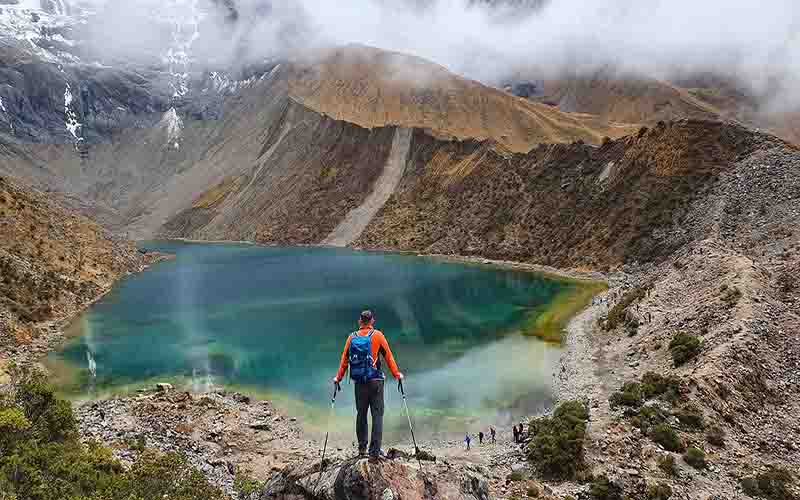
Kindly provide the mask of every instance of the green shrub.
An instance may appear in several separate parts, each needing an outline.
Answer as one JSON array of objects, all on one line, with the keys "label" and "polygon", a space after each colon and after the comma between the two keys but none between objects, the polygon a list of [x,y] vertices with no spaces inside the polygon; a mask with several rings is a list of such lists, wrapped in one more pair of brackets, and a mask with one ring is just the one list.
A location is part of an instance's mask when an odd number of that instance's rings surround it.
[{"label": "green shrub", "polygon": [[680,438],[674,429],[666,423],[662,423],[657,425],[650,430],[649,435],[652,440],[660,445],[665,449],[669,451],[678,452],[683,451],[684,447]]},{"label": "green shrub", "polygon": [[680,387],[681,383],[679,378],[674,376],[663,376],[653,372],[647,372],[642,377],[640,382],[625,382],[620,390],[612,394],[609,400],[612,406],[620,406],[637,407],[641,405],[644,401],[658,397],[668,401],[674,403],[680,398]]},{"label": "green shrub", "polygon": [[632,303],[644,297],[646,292],[645,288],[636,288],[625,293],[619,302],[609,311],[605,324],[605,330],[612,330],[624,322],[627,309]]},{"label": "green shrub", "polygon": [[700,351],[701,342],[698,337],[683,332],[677,334],[670,343],[669,347],[673,360],[675,366],[678,367],[684,364],[698,355]]},{"label": "green shrub", "polygon": [[592,483],[589,491],[592,498],[596,500],[623,500],[623,489],[617,484],[611,481],[605,476],[598,476]]},{"label": "green shrub", "polygon": [[696,406],[692,404],[688,404],[677,411],[675,415],[683,425],[691,429],[700,429],[704,428],[704,417],[701,410]]},{"label": "green shrub", "polygon": [[637,414],[637,415],[632,418],[632,423],[641,430],[644,434],[648,434],[650,429],[655,426],[666,422],[669,417],[669,414],[657,406],[653,405],[646,405],[641,408]]},{"label": "green shrub", "polygon": [[168,498],[172,500],[222,500],[223,493],[209,484],[202,474],[188,465],[185,459],[175,454],[143,453],[127,472],[114,457],[110,449],[96,442],[80,443],[76,423],[70,403],[58,398],[39,372],[13,368],[11,372],[12,383],[7,397],[0,399],[0,490],[0,498],[35,500],[147,500]]},{"label": "green shrub", "polygon": [[546,475],[557,477],[572,477],[583,465],[584,445],[586,426],[589,416],[588,408],[582,403],[578,401],[568,401],[559,405],[551,417],[542,417],[531,421],[530,425],[533,436],[528,449],[528,456],[541,470]]},{"label": "green shrub", "polygon": [[684,461],[691,466],[697,469],[701,469],[705,468],[706,464],[705,457],[705,453],[701,449],[694,447],[689,447],[686,451],[683,456]]},{"label": "green shrub", "polygon": [[721,427],[717,426],[713,426],[707,431],[706,438],[709,443],[715,446],[723,447],[725,444],[725,431]]},{"label": "green shrub", "polygon": [[644,397],[642,391],[641,384],[634,382],[625,382],[620,391],[613,393],[609,399],[612,406],[622,406],[637,407],[642,404]]},{"label": "green shrub", "polygon": [[658,466],[667,476],[674,477],[678,475],[678,468],[674,458],[672,455],[666,455],[660,456],[657,460]]},{"label": "green shrub", "polygon": [[242,471],[237,469],[234,479],[233,488],[241,497],[247,497],[259,490],[263,485],[258,481],[252,478]]},{"label": "green shrub", "polygon": [[789,471],[783,468],[771,466],[766,471],[753,476],[742,478],[740,482],[743,489],[748,496],[765,498],[771,500],[797,500],[798,497],[792,493],[791,488],[793,481],[793,476]]},{"label": "green shrub", "polygon": [[529,486],[526,493],[528,497],[535,498],[539,497],[541,493],[538,487],[536,486]]},{"label": "green shrub", "polygon": [[647,494],[647,498],[651,500],[668,500],[672,495],[672,489],[668,484],[662,483],[648,485]]},{"label": "green shrub", "polygon": [[674,403],[680,396],[680,390],[681,382],[679,378],[671,375],[667,376],[663,376],[657,373],[651,371],[644,374],[641,381],[643,392],[646,398],[660,397],[666,400]]},{"label": "green shrub", "polygon": [[521,472],[517,471],[510,473],[507,477],[507,479],[512,482],[517,482],[522,481],[524,480],[524,476]]}]

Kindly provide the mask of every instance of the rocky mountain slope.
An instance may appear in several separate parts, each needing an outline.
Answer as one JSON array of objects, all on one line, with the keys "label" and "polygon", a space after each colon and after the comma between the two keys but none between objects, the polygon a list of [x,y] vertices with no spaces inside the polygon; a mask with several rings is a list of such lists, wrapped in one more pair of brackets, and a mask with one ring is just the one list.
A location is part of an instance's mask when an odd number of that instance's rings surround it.
[{"label": "rocky mountain slope", "polygon": [[131,242],[115,238],[97,224],[55,203],[48,194],[26,188],[6,178],[0,178],[0,365],[11,359],[20,362],[35,358],[48,350],[50,342],[55,338],[50,331],[59,329],[58,321],[69,318],[105,292],[123,275],[142,270],[149,259],[137,251]]}]

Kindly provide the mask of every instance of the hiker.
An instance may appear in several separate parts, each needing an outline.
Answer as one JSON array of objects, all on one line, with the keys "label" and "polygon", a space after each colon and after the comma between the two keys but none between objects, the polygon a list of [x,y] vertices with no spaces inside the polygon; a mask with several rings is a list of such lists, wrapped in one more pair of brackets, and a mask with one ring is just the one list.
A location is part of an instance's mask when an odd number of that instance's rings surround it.
[{"label": "hiker", "polygon": [[524,438],[523,439],[524,432],[524,428],[523,423],[520,423],[519,426],[518,437],[519,435],[519,442],[522,443]]},{"label": "hiker", "polygon": [[351,378],[354,382],[355,402],[357,411],[356,430],[359,456],[367,456],[368,432],[367,410],[372,413],[372,431],[369,437],[369,456],[372,461],[380,459],[383,425],[384,403],[384,375],[381,369],[380,354],[384,358],[394,378],[402,381],[404,377],[396,363],[387,341],[382,332],[374,328],[374,315],[369,309],[360,314],[358,331],[354,332],[348,337],[344,347],[338,372],[333,380],[334,384],[340,384],[349,365]]},{"label": "hiker", "polygon": [[469,434],[467,432],[465,435],[465,441],[464,439],[466,446],[466,450],[469,451],[470,449],[471,438]]},{"label": "hiker", "polygon": [[479,444],[482,445],[483,443],[484,435],[483,431],[480,431],[478,435],[479,439]]},{"label": "hiker", "polygon": [[490,433],[492,445],[496,443],[496,430],[493,428],[495,427],[490,427]]},{"label": "hiker", "polygon": [[519,443],[519,438],[518,429],[515,424],[512,428],[513,433],[513,437],[514,443]]}]

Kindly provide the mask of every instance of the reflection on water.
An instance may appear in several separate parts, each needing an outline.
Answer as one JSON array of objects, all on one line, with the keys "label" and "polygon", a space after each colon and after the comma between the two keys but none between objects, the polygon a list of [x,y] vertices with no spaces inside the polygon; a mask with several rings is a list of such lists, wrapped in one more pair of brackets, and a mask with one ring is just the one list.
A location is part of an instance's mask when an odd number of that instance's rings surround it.
[{"label": "reflection on water", "polygon": [[[372,308],[408,380],[406,385],[413,411],[431,427],[446,427],[449,419],[509,420],[538,409],[549,402],[552,371],[558,356],[558,348],[519,334],[518,329],[544,304],[571,285],[527,273],[456,264],[415,257],[315,248],[276,249],[242,245],[196,244],[153,242],[146,247],[174,253],[179,258],[127,279],[88,311],[76,324],[81,333],[53,358],[83,367],[91,376],[79,381],[78,391],[113,389],[147,380],[178,377],[190,380],[192,390],[201,391],[216,383],[250,387],[292,400],[308,408],[323,408],[328,397],[328,381],[335,372],[345,339],[353,329],[360,309]],[[352,389],[346,386],[337,404],[346,417],[352,403]],[[400,399],[391,380],[386,387],[388,408],[400,408]]]}]

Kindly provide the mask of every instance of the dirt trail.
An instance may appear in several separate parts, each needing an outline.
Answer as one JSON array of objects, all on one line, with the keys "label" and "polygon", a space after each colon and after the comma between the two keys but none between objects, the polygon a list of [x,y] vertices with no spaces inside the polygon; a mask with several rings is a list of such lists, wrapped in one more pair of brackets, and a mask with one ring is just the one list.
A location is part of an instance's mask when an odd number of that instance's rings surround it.
[{"label": "dirt trail", "polygon": [[358,238],[372,219],[384,205],[397,187],[404,174],[411,141],[412,129],[404,128],[396,128],[392,148],[383,171],[376,184],[375,188],[366,199],[363,204],[351,211],[346,217],[323,241],[323,245],[342,247],[346,246]]}]

